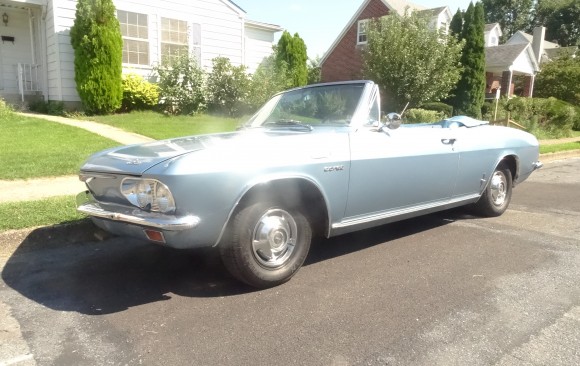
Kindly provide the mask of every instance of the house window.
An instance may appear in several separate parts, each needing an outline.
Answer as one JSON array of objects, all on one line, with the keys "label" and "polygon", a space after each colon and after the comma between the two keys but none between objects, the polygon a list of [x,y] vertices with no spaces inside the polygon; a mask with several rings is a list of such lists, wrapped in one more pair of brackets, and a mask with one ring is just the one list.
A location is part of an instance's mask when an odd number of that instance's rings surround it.
[{"label": "house window", "polygon": [[492,35],[491,40],[491,46],[496,46],[498,45],[498,41],[497,37],[493,37]]},{"label": "house window", "polygon": [[449,27],[448,23],[444,22],[441,22],[441,24],[439,28],[440,30],[441,35],[446,36],[448,35]]},{"label": "house window", "polygon": [[188,54],[189,50],[188,43],[188,26],[187,21],[167,18],[161,18],[161,53],[162,59],[171,58],[184,54]]},{"label": "house window", "polygon": [[148,28],[148,22],[147,15],[145,14],[136,13],[119,10],[118,9],[117,14],[119,20],[123,42],[123,63],[142,65],[149,65],[149,51]]},{"label": "house window", "polygon": [[367,42],[367,33],[368,19],[364,20],[362,20],[358,21],[357,42],[357,44],[366,44]]}]

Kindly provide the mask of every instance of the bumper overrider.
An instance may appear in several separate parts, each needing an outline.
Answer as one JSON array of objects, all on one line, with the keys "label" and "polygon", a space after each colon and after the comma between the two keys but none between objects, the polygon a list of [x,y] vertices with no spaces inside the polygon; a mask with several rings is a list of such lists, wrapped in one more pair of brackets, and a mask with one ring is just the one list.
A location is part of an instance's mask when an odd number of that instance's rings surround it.
[{"label": "bumper overrider", "polygon": [[115,206],[115,211],[103,208],[99,202],[97,202],[89,191],[85,191],[77,194],[76,201],[77,211],[92,217],[151,228],[167,231],[180,231],[194,228],[198,226],[201,218],[191,215],[181,217],[153,212],[148,212],[138,209],[131,209],[121,206]]}]

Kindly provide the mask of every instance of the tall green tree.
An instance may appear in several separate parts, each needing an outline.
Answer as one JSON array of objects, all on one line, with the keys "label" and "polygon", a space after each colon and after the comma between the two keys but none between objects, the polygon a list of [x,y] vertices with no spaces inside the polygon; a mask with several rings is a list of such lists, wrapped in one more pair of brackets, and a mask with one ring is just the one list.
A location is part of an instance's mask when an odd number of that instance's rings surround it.
[{"label": "tall green tree", "polygon": [[450,23],[449,30],[450,34],[460,39],[463,27],[463,12],[458,8],[452,19]]},{"label": "tall green tree", "polygon": [[403,109],[408,102],[413,107],[427,101],[435,101],[446,97],[459,78],[461,68],[459,62],[462,45],[455,37],[434,31],[429,26],[428,19],[416,12],[401,16],[394,14],[376,20],[370,21],[367,31],[367,46],[363,54],[363,72],[366,77],[375,81],[382,87],[386,96],[383,100],[385,108],[390,111]]},{"label": "tall green tree", "polygon": [[463,67],[461,78],[458,83],[453,100],[454,114],[465,114],[477,118],[481,118],[481,107],[483,106],[485,95],[485,75],[484,18],[483,5],[480,3],[474,6],[471,2],[465,14],[463,28],[461,36],[465,43],[461,57],[461,63]]},{"label": "tall green tree", "polygon": [[280,69],[286,67],[287,78],[288,82],[287,87],[296,87],[306,85],[308,82],[308,73],[307,62],[308,58],[306,45],[300,36],[296,32],[293,37],[286,31],[284,31],[279,41],[275,50],[276,54],[276,64]]},{"label": "tall green tree", "polygon": [[533,16],[533,6],[534,0],[482,0],[484,11],[484,23],[499,23],[502,30],[502,34],[501,41],[504,42],[508,39],[515,33],[520,30],[524,31],[528,29]]},{"label": "tall green tree", "polygon": [[74,24],[70,31],[71,43],[74,50],[75,79],[77,91],[86,111],[91,114],[104,114],[113,112],[120,107],[123,95],[122,82],[122,49],[123,45],[119,22],[116,17],[116,10],[112,0],[78,0]]},{"label": "tall green tree", "polygon": [[534,26],[546,26],[546,40],[557,42],[561,46],[580,46],[580,0],[538,0],[536,3],[534,21],[530,30]]}]

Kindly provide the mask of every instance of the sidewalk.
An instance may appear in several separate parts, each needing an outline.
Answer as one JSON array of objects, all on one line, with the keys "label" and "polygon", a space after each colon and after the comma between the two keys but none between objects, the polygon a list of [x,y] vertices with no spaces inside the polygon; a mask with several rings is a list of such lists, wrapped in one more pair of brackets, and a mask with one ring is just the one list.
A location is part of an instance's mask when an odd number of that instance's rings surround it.
[{"label": "sidewalk", "polygon": [[[6,181],[0,180],[0,203],[9,202],[36,200],[49,197],[70,195],[74,195],[84,190],[86,185],[78,180],[78,176],[53,177],[26,180]],[[122,130],[111,126],[89,121],[76,120],[62,117],[25,113],[20,113],[21,115],[29,117],[41,118],[50,121],[84,129],[94,133],[118,142],[123,145],[135,144],[153,141],[151,138]],[[576,150],[557,153],[542,155],[540,159],[544,163],[557,160],[580,156],[580,151]],[[546,145],[580,141],[580,137],[555,140],[541,140],[539,144]]]}]

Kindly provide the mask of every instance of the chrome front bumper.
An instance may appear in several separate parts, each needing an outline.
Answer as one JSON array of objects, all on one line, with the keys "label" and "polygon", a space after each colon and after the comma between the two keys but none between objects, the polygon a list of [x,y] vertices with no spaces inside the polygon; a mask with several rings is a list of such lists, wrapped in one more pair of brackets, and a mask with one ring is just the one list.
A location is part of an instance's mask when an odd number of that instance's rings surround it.
[{"label": "chrome front bumper", "polygon": [[192,215],[180,217],[151,212],[147,212],[137,209],[132,209],[122,208],[121,212],[107,210],[102,208],[101,206],[87,190],[78,194],[76,198],[77,211],[93,217],[132,224],[147,227],[155,228],[168,231],[177,231],[195,228],[201,220],[197,217]]}]

